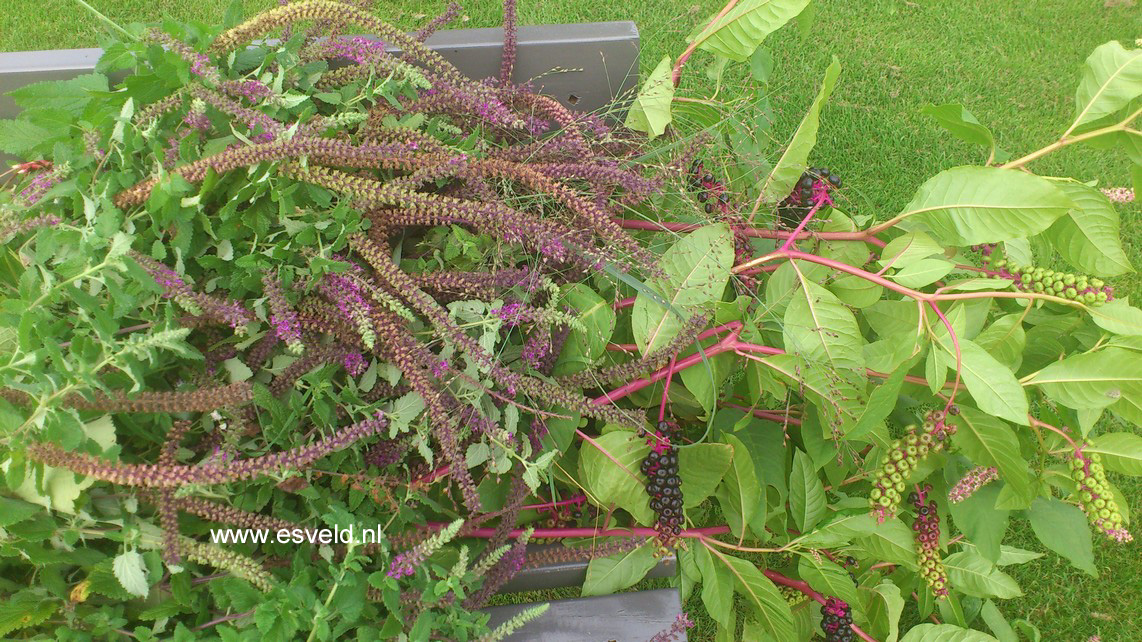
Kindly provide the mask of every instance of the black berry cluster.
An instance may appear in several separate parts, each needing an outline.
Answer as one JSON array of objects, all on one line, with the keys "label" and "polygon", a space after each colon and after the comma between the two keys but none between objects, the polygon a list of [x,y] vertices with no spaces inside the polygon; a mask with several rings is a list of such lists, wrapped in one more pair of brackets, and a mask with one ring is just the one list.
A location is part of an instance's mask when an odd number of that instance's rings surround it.
[{"label": "black berry cluster", "polygon": [[853,622],[850,605],[837,598],[829,597],[821,608],[823,617],[821,627],[825,634],[825,642],[850,642],[855,639],[851,626]]},{"label": "black berry cluster", "polygon": [[1099,453],[1084,453],[1083,450],[1091,445],[1089,441],[1082,441],[1072,453],[1071,466],[1071,475],[1076,484],[1082,507],[1094,527],[1110,538],[1122,542],[1132,541],[1132,536],[1124,525],[1124,519],[1109,486]]},{"label": "black berry cluster", "polygon": [[1103,280],[1085,275],[1056,271],[1028,265],[1024,266],[996,255],[996,246],[989,244],[973,246],[973,249],[981,253],[981,265],[995,276],[1012,280],[1017,289],[1027,292],[1041,293],[1068,299],[1094,306],[1100,305],[1114,299],[1114,288],[1106,284]]},{"label": "black berry cluster", "polygon": [[730,214],[730,201],[728,191],[724,185],[715,179],[714,175],[706,171],[701,161],[695,160],[689,167],[689,183],[691,188],[696,191],[696,197],[707,214],[713,214],[716,210],[723,214]]},{"label": "black berry cluster", "polygon": [[915,536],[915,545],[921,574],[931,589],[934,596],[938,598],[948,595],[948,582],[945,569],[939,552],[940,520],[935,499],[925,501],[932,487],[927,484],[916,492],[910,493],[908,500],[912,503],[916,515],[912,526]]},{"label": "black berry cluster", "polygon": [[941,411],[931,411],[926,415],[922,426],[918,429],[914,426],[909,427],[904,437],[894,440],[881,459],[879,468],[875,474],[874,485],[869,496],[871,510],[880,522],[893,518],[902,499],[909,478],[921,461],[933,452],[938,452],[944,448],[949,436],[955,432],[955,426],[945,423],[945,414]]},{"label": "black berry cluster", "polygon": [[671,441],[677,439],[677,428],[666,421],[660,421],[654,435],[646,435],[652,450],[642,462],[641,469],[647,480],[646,490],[650,497],[650,506],[657,516],[655,526],[659,540],[663,547],[670,547],[681,532],[683,523],[683,502],[679,472],[678,451]]},{"label": "black berry cluster", "polygon": [[834,188],[840,188],[842,184],[840,176],[826,168],[813,167],[808,169],[799,179],[792,193],[779,204],[777,222],[783,227],[794,228],[802,221],[812,207],[815,201],[821,198],[829,198],[829,191]]}]

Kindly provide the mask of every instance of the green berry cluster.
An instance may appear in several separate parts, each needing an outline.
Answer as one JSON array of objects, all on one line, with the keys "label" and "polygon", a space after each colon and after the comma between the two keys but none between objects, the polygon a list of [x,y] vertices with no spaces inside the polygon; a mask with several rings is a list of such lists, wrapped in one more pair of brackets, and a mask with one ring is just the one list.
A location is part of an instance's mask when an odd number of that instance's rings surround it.
[{"label": "green berry cluster", "polygon": [[778,588],[782,595],[790,606],[793,607],[803,602],[808,599],[808,596],[804,593],[796,589],[783,585],[779,585]]},{"label": "green berry cluster", "polygon": [[954,433],[955,427],[946,423],[943,411],[932,411],[926,415],[922,427],[910,426],[904,437],[894,440],[881,459],[874,480],[874,485],[869,495],[870,509],[880,523],[895,517],[909,478],[922,460],[932,453],[943,449],[949,436]]},{"label": "green berry cluster", "polygon": [[1097,453],[1085,454],[1083,449],[1091,446],[1089,441],[1085,441],[1075,449],[1070,463],[1072,479],[1075,481],[1082,507],[1094,527],[1112,539],[1122,542],[1132,541],[1132,536],[1124,525],[1124,520],[1107,481],[1101,461],[1101,456]]},{"label": "green berry cluster", "polygon": [[1017,289],[1027,292],[1041,293],[1068,299],[1089,305],[1100,305],[1113,299],[1114,289],[1100,279],[1083,275],[1051,270],[1033,266],[1025,266],[1002,259],[989,260],[986,255],[983,259],[984,265],[1001,277],[1013,280]]}]

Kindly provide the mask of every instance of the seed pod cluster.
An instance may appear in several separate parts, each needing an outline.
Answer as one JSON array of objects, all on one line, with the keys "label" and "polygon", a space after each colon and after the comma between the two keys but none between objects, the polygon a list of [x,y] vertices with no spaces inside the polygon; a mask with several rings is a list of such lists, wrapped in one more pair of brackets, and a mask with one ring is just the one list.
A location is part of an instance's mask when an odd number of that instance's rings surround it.
[{"label": "seed pod cluster", "polygon": [[666,421],[660,421],[657,426],[655,434],[647,437],[651,450],[642,462],[641,469],[648,481],[646,487],[647,492],[650,496],[650,506],[657,516],[655,526],[662,548],[669,548],[681,532],[683,521],[683,502],[679,472],[678,451],[671,441],[677,439],[677,428]]},{"label": "seed pod cluster", "polygon": [[842,181],[838,174],[823,167],[812,167],[801,175],[792,193],[778,205],[778,224],[788,228],[794,228],[803,220],[819,196],[823,195],[827,197],[831,189],[841,187]]},{"label": "seed pod cluster", "polygon": [[708,214],[713,214],[716,210],[723,214],[730,214],[729,200],[729,193],[725,186],[716,179],[713,174],[706,171],[701,161],[695,160],[689,167],[689,183],[691,188],[696,191],[696,198],[703,206],[704,211]]},{"label": "seed pod cluster", "polygon": [[931,589],[934,596],[938,598],[948,595],[948,582],[945,569],[939,552],[940,521],[936,501],[932,499],[925,501],[932,488],[927,484],[917,492],[911,492],[908,499],[914,508],[916,516],[911,527],[915,533],[915,545],[921,574]]},{"label": "seed pod cluster", "polygon": [[822,615],[821,627],[825,634],[825,642],[850,642],[855,639],[851,626],[853,622],[851,608],[846,602],[834,597],[829,597],[821,607]]},{"label": "seed pod cluster", "polygon": [[1114,299],[1114,288],[1108,285],[1101,279],[1085,275],[1051,270],[1030,265],[1025,266],[995,255],[994,245],[981,245],[972,247],[981,253],[981,265],[1001,277],[1013,280],[1016,288],[1022,291],[1040,293],[1063,298],[1094,306],[1100,305]]},{"label": "seed pod cluster", "polygon": [[790,607],[794,607],[808,599],[808,596],[804,593],[796,589],[783,585],[779,585],[778,588],[780,592]]},{"label": "seed pod cluster", "polygon": [[1084,453],[1083,450],[1091,446],[1090,441],[1084,441],[1074,450],[1070,465],[1072,478],[1076,484],[1082,508],[1095,528],[1109,537],[1120,542],[1132,541],[1132,536],[1125,527],[1123,516],[1111,491],[1098,453]]},{"label": "seed pod cluster", "polygon": [[910,426],[904,437],[894,440],[881,458],[869,496],[871,511],[880,523],[893,518],[902,499],[909,478],[919,464],[930,454],[942,450],[951,434],[955,432],[955,426],[945,423],[945,414],[939,410],[929,412],[920,428]]}]

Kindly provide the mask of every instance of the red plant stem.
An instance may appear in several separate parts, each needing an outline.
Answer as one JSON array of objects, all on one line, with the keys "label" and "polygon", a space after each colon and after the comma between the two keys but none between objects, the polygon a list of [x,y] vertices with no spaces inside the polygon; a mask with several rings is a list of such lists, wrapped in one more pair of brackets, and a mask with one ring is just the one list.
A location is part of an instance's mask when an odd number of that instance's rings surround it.
[{"label": "red plant stem", "polygon": [[821,193],[815,200],[813,205],[802,220],[780,247],[780,251],[786,251],[792,249],[796,239],[808,223],[822,206],[828,199],[827,194]]},{"label": "red plant stem", "polygon": [[962,356],[961,349],[958,337],[950,322],[935,302],[927,301],[928,305],[937,315],[947,330],[953,345],[956,359],[955,379],[951,393],[945,406],[944,412],[946,414],[953,404],[960,383],[962,366]]},{"label": "red plant stem", "polygon": [[[863,241],[879,247],[884,247],[887,243],[866,232],[800,232],[795,235],[790,231],[776,230],[754,226],[744,226],[740,231],[744,236],[784,240],[790,238],[803,239],[816,238],[824,240],[847,241]],[[615,218],[615,222],[625,229],[634,229],[647,231],[685,233],[701,228],[704,224],[622,219]]]},{"label": "red plant stem", "polygon": [[628,297],[615,302],[613,306],[614,309],[617,310],[633,306],[636,300],[636,297]]},{"label": "red plant stem", "polygon": [[[790,578],[776,571],[766,568],[763,572],[765,576],[775,583],[792,588],[801,592],[820,604],[824,604],[826,601],[825,597],[811,588],[806,582]],[[849,626],[852,631],[864,640],[868,642],[878,642],[855,624]]]},{"label": "red plant stem", "polygon": [[1050,430],[1063,437],[1073,450],[1078,451],[1079,447],[1076,443],[1067,433],[1064,429],[1061,429],[1050,424],[1037,419],[1029,414],[1028,417],[1029,421],[1033,426]]},{"label": "red plant stem", "polygon": [[666,377],[661,400],[658,421],[660,423],[664,421],[666,408],[668,400],[668,395],[671,382],[676,369],[677,354],[674,354],[671,359]]},{"label": "red plant stem", "polygon": [[195,628],[194,631],[201,631],[225,622],[250,616],[254,614],[255,610],[253,609],[245,612],[227,615],[217,618]]},{"label": "red plant stem", "polygon": [[[672,72],[671,81],[673,86],[678,87],[680,80],[681,70],[684,64],[693,53],[705,40],[696,38],[679,57],[674,66]],[[719,13],[708,23],[707,27],[716,23],[732,10],[739,0],[729,0]]]},{"label": "red plant stem", "polygon": [[570,505],[576,505],[584,502],[587,499],[585,495],[580,494],[566,500],[546,502],[544,503],[522,506],[519,510],[549,510],[563,506]]},{"label": "red plant stem", "polygon": [[801,425],[802,421],[796,418],[790,417],[786,414],[764,409],[751,408],[737,404],[726,402],[719,402],[719,405],[740,410],[746,412],[750,412],[756,417],[780,423],[786,423],[794,425]]},{"label": "red plant stem", "polygon": [[611,351],[630,352],[637,352],[638,348],[636,344],[619,344],[609,343],[606,347],[606,349]]},{"label": "red plant stem", "polygon": [[413,481],[411,485],[426,484],[430,484],[439,479],[450,474],[450,466],[445,465]]},{"label": "red plant stem", "polygon": [[[531,538],[542,538],[559,539],[585,537],[655,537],[659,534],[654,528],[642,527],[618,528],[568,527],[564,528],[549,528],[535,529]],[[729,527],[725,525],[687,529],[682,531],[678,537],[698,539],[709,536],[730,533]],[[482,538],[489,538],[495,536],[496,528],[478,528],[464,535],[469,537]],[[434,530],[438,530],[448,525],[448,522],[429,522],[426,527]],[[516,528],[509,533],[509,537],[518,537],[528,530]]]}]

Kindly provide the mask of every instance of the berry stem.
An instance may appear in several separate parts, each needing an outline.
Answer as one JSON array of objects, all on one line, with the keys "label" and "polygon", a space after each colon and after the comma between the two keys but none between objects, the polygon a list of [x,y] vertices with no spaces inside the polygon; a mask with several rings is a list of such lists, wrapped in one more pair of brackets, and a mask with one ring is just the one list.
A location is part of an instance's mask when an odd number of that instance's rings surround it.
[{"label": "berry stem", "polygon": [[[812,589],[806,582],[790,578],[776,571],[766,568],[763,572],[765,576],[775,583],[792,588],[801,592],[820,604],[826,603],[826,598],[821,594]],[[853,632],[867,642],[877,642],[876,639],[867,634],[857,624],[852,624],[850,627]]]},{"label": "berry stem", "polygon": [[672,71],[671,82],[675,88],[679,85],[682,67],[695,50],[715,32],[706,33],[710,26],[714,25],[732,10],[739,0],[729,0],[721,10],[708,24],[701,35],[693,41],[679,57],[674,66]]}]

